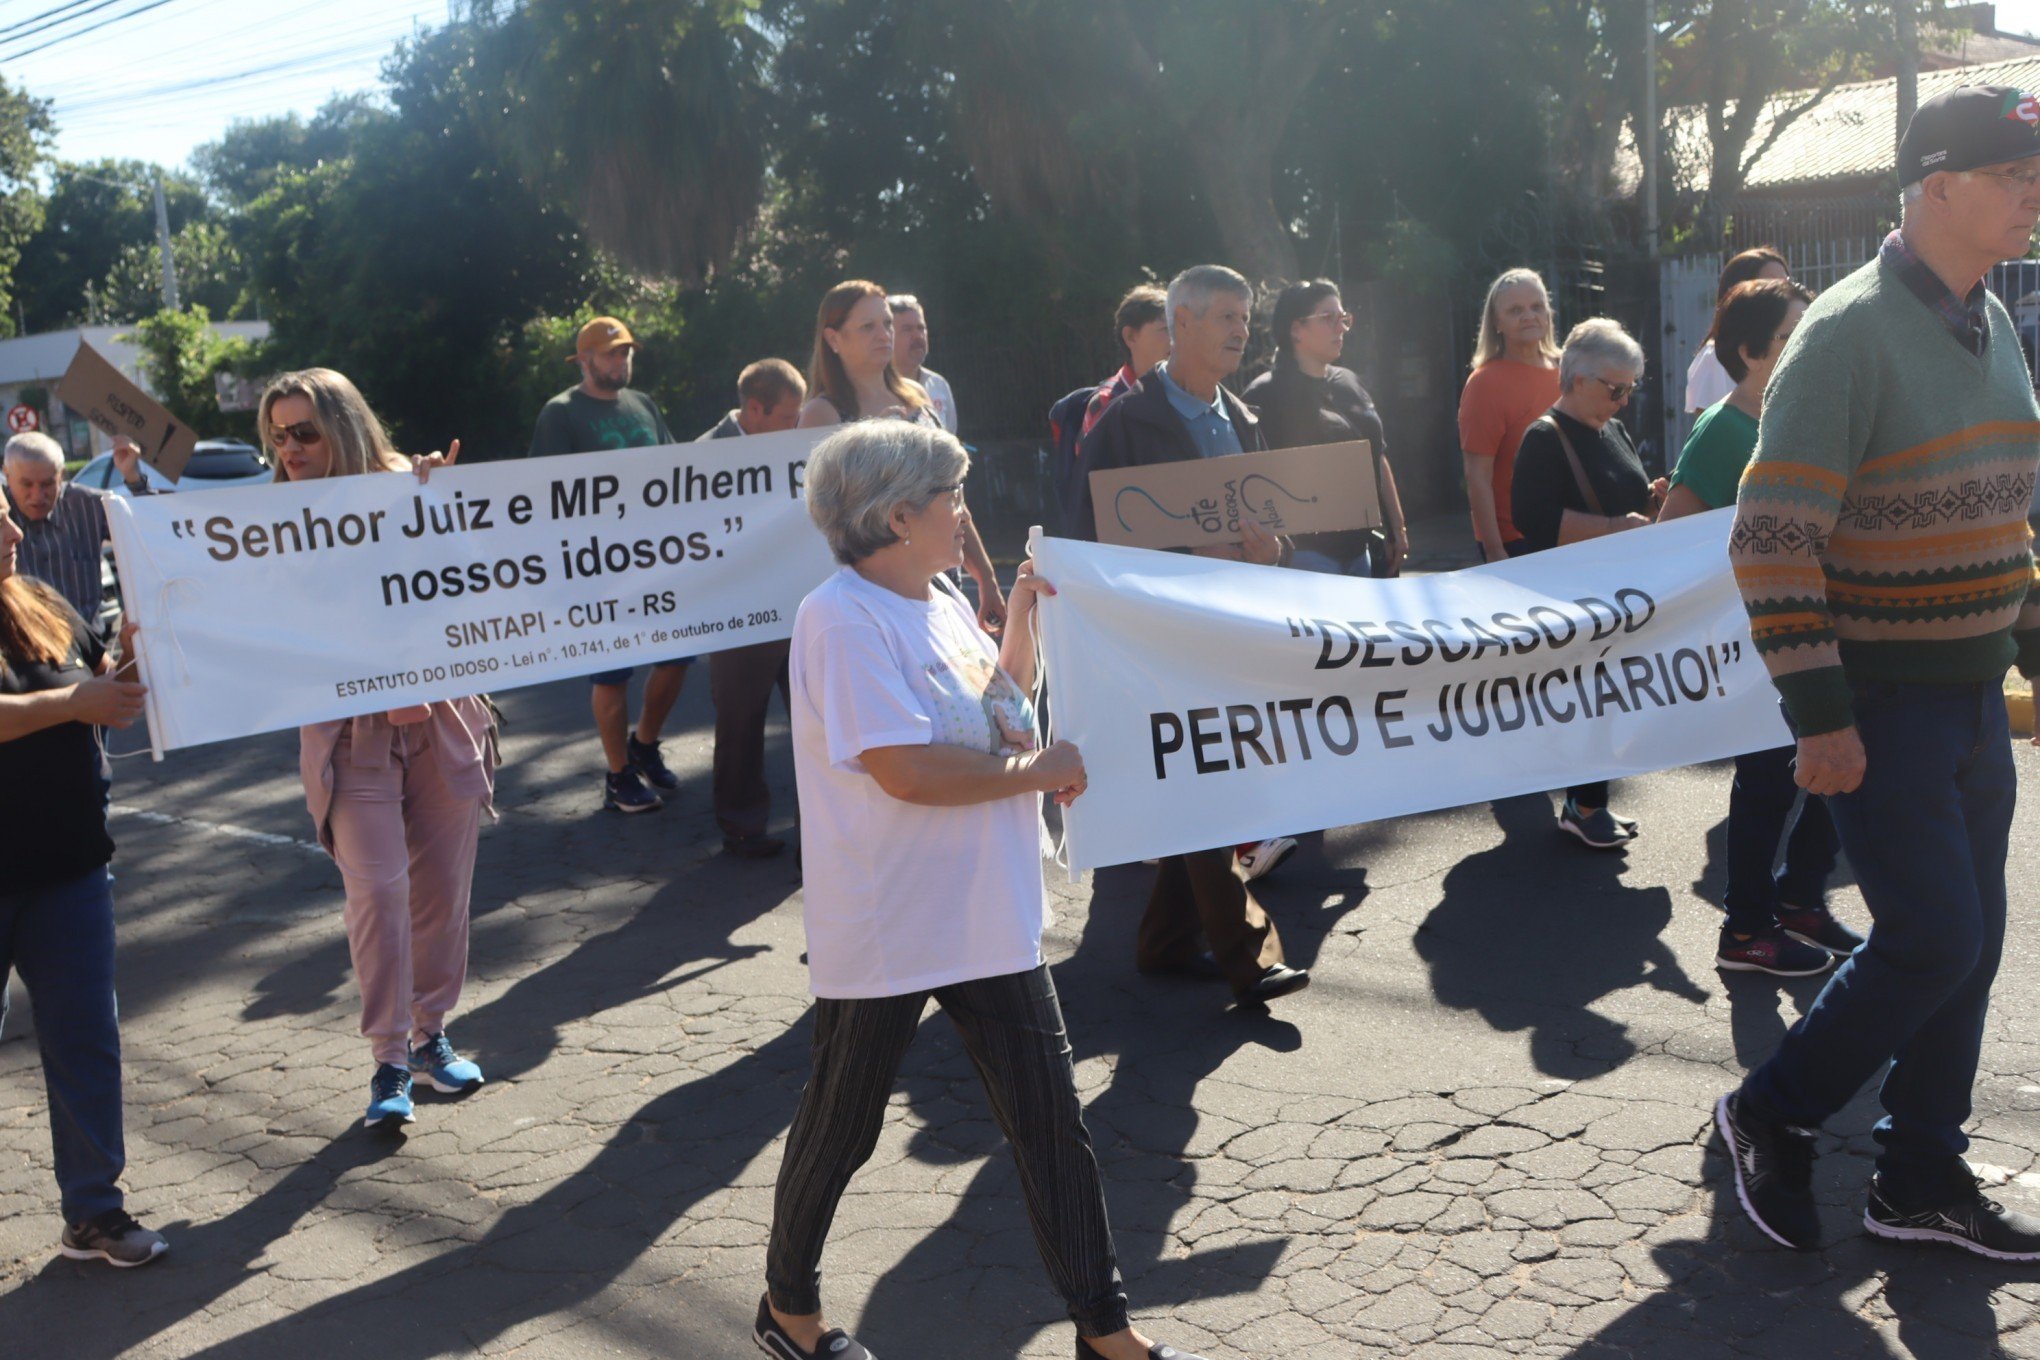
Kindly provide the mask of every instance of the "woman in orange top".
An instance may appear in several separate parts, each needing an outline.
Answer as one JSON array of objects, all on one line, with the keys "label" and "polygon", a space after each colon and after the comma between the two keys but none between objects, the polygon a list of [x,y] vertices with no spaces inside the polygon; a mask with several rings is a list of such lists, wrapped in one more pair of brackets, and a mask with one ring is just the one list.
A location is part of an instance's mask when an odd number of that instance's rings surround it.
[{"label": "woman in orange top", "polygon": [[1513,463],[1525,429],[1559,399],[1559,348],[1554,339],[1554,320],[1544,280],[1531,269],[1514,269],[1501,274],[1489,288],[1469,378],[1462,393],[1458,418],[1467,489],[1475,532],[1485,561],[1496,561],[1523,551],[1510,513]]}]

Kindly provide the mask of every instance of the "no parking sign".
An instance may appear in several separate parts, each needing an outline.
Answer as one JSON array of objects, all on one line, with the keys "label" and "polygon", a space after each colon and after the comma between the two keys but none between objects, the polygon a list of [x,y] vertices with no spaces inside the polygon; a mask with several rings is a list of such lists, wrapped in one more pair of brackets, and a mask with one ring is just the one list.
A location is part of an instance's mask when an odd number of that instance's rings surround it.
[{"label": "no parking sign", "polygon": [[17,404],[9,409],[6,416],[6,423],[10,433],[19,434],[37,430],[40,426],[40,416],[35,408],[25,404]]}]

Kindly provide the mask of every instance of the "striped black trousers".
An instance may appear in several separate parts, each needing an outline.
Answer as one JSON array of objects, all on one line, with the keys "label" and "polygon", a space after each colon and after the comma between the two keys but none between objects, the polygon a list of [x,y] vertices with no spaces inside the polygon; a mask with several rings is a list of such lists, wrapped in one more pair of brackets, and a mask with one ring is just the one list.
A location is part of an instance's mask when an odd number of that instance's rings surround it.
[{"label": "striped black trousers", "polygon": [[785,1314],[806,1315],[820,1311],[820,1260],[827,1233],[850,1178],[873,1152],[896,1075],[931,995],[956,1027],[1016,1159],[1030,1225],[1049,1275],[1082,1336],[1106,1336],[1129,1326],[1127,1302],[1117,1265],[1097,1162],[1078,1099],[1070,1047],[1052,978],[1045,964],[1025,972],[978,979],[896,997],[816,1000],[812,1071],[788,1137],[777,1181],[766,1277],[772,1304]]}]

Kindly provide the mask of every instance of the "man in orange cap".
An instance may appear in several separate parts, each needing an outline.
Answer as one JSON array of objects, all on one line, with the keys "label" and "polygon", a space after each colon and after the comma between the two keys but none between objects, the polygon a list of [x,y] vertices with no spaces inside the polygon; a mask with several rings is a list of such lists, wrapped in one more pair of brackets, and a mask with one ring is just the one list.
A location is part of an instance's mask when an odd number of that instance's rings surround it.
[{"label": "man in orange cap", "polygon": [[[664,445],[676,442],[655,402],[629,387],[636,341],[625,324],[614,317],[601,316],[590,321],[580,329],[572,361],[580,365],[581,383],[547,401],[537,420],[529,456],[539,456]],[[627,813],[655,811],[664,804],[657,790],[676,790],[679,780],[663,762],[659,747],[663,724],[680,695],[691,656],[655,664],[645,687],[642,710],[635,731],[630,731],[627,688],[633,667],[590,675],[592,709],[607,762],[603,806]]]}]

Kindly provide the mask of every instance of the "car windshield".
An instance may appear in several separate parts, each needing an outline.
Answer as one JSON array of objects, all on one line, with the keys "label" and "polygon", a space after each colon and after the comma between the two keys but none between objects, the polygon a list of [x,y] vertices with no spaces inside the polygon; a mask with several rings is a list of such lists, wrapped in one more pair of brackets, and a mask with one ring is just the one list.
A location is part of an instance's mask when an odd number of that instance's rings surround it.
[{"label": "car windshield", "polygon": [[224,480],[262,475],[269,470],[256,449],[247,445],[227,444],[201,444],[194,452],[182,473],[181,480]]}]

